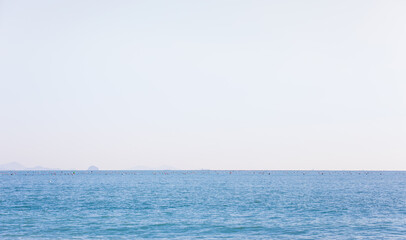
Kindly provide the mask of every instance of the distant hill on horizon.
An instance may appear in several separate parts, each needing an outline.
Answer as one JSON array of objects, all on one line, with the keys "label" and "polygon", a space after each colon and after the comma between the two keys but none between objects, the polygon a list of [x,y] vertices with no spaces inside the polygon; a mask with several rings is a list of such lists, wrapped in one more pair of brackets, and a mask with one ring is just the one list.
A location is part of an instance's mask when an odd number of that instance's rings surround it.
[{"label": "distant hill on horizon", "polygon": [[91,171],[96,171],[100,169],[96,166],[93,165],[89,167],[88,170]]},{"label": "distant hill on horizon", "polygon": [[[41,166],[27,167],[19,163],[14,161],[15,162],[4,163],[6,164],[0,164],[0,171],[19,171],[40,170],[81,170],[79,169],[68,169],[52,168],[48,168]],[[152,167],[139,165],[129,169],[127,170],[180,170],[170,165],[164,165],[157,167]],[[98,170],[100,169],[96,166],[92,165],[93,166],[89,166],[89,168],[82,170]]]},{"label": "distant hill on horizon", "polygon": [[23,170],[21,171],[28,170],[61,170],[57,168],[55,169],[47,168],[40,166],[31,167],[26,167],[23,165],[17,162],[11,162],[4,164],[0,164],[0,170]]}]

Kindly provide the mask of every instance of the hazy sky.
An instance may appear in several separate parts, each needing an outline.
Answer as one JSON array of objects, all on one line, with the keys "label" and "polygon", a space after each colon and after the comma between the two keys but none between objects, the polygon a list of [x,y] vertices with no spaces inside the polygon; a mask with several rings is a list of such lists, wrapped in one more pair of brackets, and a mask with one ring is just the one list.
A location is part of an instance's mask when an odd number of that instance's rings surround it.
[{"label": "hazy sky", "polygon": [[356,1],[301,1],[257,1],[253,0],[237,1],[152,1],[104,1],[64,0],[37,1],[0,0],[0,164],[16,161],[27,166],[41,165],[46,167],[86,169],[91,164],[103,169],[126,169],[141,165],[153,167],[169,165],[182,169],[406,169],[406,0]]}]

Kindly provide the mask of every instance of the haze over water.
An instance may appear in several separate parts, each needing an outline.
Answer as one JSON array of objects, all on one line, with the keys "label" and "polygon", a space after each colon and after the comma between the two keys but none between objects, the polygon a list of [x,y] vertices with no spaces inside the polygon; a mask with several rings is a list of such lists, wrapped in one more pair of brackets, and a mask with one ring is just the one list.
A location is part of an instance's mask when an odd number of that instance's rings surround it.
[{"label": "haze over water", "polygon": [[195,238],[276,239],[352,239],[356,238],[379,239],[403,239],[406,235],[406,172],[358,172],[279,171],[83,171],[9,171],[0,173],[0,239],[69,239],[73,238],[86,239],[119,239],[152,238],[187,239]]},{"label": "haze over water", "polygon": [[406,1],[363,0],[319,1],[313,0],[259,1],[239,0],[233,1],[203,0],[197,1],[175,0],[171,1],[83,0],[1,0],[0,8],[0,165],[15,161],[27,167],[41,166],[51,169],[85,169],[92,164],[106,170],[132,169],[136,166],[156,167],[167,165],[180,169],[266,169],[279,170],[283,169],[378,170],[406,170],[406,57]]}]

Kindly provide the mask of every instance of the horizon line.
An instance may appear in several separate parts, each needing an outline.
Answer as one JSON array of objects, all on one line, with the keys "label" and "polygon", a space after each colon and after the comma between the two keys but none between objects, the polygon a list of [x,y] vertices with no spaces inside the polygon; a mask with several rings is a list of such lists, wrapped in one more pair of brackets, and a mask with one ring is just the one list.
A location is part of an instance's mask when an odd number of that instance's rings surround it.
[{"label": "horizon line", "polygon": [[391,169],[390,170],[386,169],[331,169],[100,169],[96,170],[78,169],[37,169],[15,170],[9,169],[11,170],[0,170],[0,172],[13,171],[406,171],[406,169],[399,170]]}]

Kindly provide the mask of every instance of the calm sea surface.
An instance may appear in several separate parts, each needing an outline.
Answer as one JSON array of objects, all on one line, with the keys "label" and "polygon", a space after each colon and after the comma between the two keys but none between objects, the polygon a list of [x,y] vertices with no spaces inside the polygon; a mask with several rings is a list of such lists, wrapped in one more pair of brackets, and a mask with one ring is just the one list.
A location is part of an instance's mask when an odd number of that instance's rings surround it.
[{"label": "calm sea surface", "polygon": [[406,172],[365,172],[273,171],[92,171],[7,171],[0,173],[0,239],[124,239],[147,238],[190,239],[196,238],[277,239],[406,239]]}]

